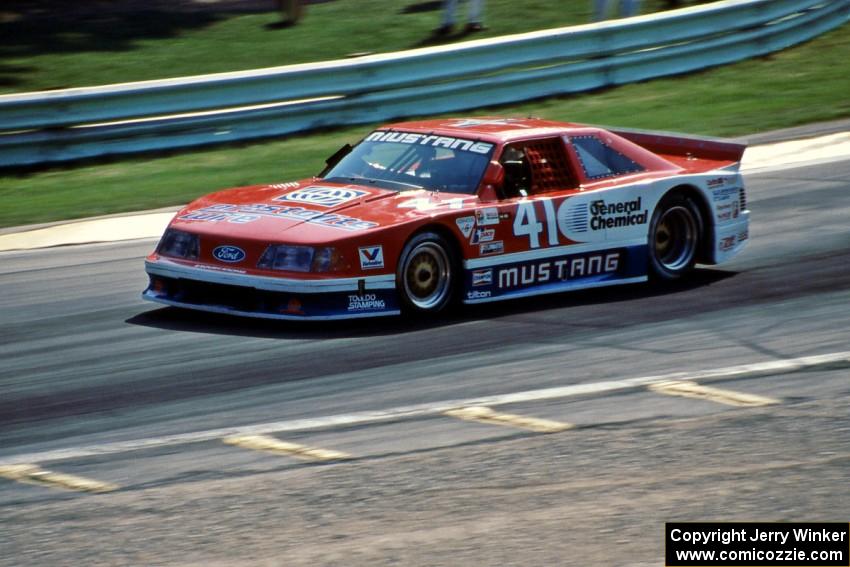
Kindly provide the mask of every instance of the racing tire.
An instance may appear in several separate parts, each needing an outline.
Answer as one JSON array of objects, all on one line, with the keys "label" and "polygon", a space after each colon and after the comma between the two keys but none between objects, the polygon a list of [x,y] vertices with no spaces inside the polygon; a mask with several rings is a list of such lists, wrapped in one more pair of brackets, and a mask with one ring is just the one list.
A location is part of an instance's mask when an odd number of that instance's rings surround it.
[{"label": "racing tire", "polygon": [[452,248],[444,237],[432,232],[424,232],[414,236],[405,246],[399,258],[396,281],[402,307],[407,312],[419,315],[429,315],[441,312],[455,301],[457,261]]},{"label": "racing tire", "polygon": [[664,197],[655,209],[649,226],[648,247],[650,277],[665,281],[678,280],[693,268],[698,254],[703,227],[703,220],[698,207],[692,200],[677,192]]}]

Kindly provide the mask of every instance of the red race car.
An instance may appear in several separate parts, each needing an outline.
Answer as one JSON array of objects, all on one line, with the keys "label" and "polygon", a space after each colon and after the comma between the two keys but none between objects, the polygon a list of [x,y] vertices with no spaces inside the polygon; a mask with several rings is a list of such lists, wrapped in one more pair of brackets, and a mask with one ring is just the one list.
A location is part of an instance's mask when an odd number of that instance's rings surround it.
[{"label": "red race car", "polygon": [[353,147],[347,145],[332,156],[319,176],[300,181],[225,190],[198,199],[177,213],[145,265],[151,281],[142,297],[166,305],[247,316],[282,319],[334,319],[397,314],[401,312],[437,313],[457,302],[478,303],[569,290],[644,281],[651,277],[666,280],[681,278],[697,263],[717,264],[738,253],[748,238],[748,216],[743,180],[738,169],[745,146],[730,142],[652,132],[623,131],[536,119],[480,118],[444,119],[393,124],[374,131]]}]

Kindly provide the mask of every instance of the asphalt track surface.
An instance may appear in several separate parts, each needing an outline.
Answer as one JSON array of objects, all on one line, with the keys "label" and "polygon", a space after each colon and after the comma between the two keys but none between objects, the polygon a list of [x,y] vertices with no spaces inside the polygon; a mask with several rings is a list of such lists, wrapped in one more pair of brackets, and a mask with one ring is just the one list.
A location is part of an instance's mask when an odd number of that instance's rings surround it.
[{"label": "asphalt track surface", "polygon": [[[504,411],[571,422],[578,428],[547,436],[440,416],[281,434],[282,439],[351,453],[353,461],[319,464],[237,448],[211,440],[43,462],[43,467],[118,484],[117,492],[95,495],[0,481],[0,565],[82,564],[252,565],[347,564],[661,564],[661,536],[665,520],[847,520],[850,461],[849,363],[805,371],[754,377],[720,386],[779,399],[778,405],[746,409],[640,391],[513,405]],[[266,322],[161,309],[138,298],[146,282],[142,260],[154,241],[78,246],[0,255],[0,464],[74,448],[94,448],[190,433],[500,395],[508,393],[850,351],[850,160],[747,175],[752,242],[732,264],[699,269],[687,283],[666,286],[636,285],[480,306],[429,324],[399,319],[315,324]]]}]

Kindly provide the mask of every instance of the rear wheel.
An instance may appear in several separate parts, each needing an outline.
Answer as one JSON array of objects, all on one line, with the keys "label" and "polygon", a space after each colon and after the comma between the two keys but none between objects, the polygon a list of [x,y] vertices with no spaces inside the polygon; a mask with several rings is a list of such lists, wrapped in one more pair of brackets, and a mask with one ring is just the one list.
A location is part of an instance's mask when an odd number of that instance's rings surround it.
[{"label": "rear wheel", "polygon": [[455,259],[451,248],[442,236],[431,232],[424,232],[413,237],[407,244],[401,254],[397,274],[397,285],[403,306],[409,311],[422,314],[428,314],[440,312],[448,306],[454,298],[455,284]]},{"label": "rear wheel", "polygon": [[649,260],[651,275],[662,280],[677,280],[694,267],[702,231],[702,219],[698,208],[692,200],[680,194],[671,194],[662,199],[653,214],[649,230]]}]

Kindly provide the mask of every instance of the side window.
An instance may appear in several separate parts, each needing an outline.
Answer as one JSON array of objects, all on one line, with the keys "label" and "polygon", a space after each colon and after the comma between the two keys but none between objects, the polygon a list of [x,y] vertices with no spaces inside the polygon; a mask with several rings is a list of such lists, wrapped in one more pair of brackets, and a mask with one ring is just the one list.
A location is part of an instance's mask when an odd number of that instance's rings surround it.
[{"label": "side window", "polygon": [[505,170],[504,192],[506,197],[522,196],[572,188],[576,186],[575,177],[571,173],[561,138],[554,139],[538,140],[510,145],[505,148],[500,161]]},{"label": "side window", "polygon": [[576,150],[587,179],[595,179],[643,171],[643,167],[604,143],[598,138],[594,136],[571,137],[571,142]]},{"label": "side window", "polygon": [[525,148],[521,145],[508,145],[502,153],[500,160],[505,172],[503,187],[504,197],[509,198],[528,195],[531,187],[531,170],[529,162],[525,152]]}]

